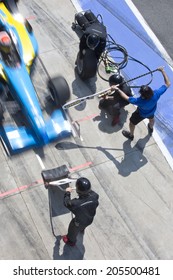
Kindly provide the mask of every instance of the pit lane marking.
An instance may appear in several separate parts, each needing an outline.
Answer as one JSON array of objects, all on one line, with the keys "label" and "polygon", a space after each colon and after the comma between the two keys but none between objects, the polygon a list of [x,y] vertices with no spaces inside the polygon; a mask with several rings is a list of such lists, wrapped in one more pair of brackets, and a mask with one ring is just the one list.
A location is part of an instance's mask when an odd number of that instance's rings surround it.
[{"label": "pit lane marking", "polygon": [[38,161],[42,169],[42,170],[46,169],[46,168],[41,158],[38,154],[35,154]]},{"label": "pit lane marking", "polygon": [[76,122],[81,122],[89,120],[97,116],[99,116],[98,113],[97,114],[93,114],[77,120],[76,121],[72,121],[72,124]]},{"label": "pit lane marking", "polygon": [[[0,193],[0,198],[4,198],[9,196],[13,194],[19,193],[19,192],[29,188],[29,187],[38,186],[42,185],[43,184],[43,180],[41,179],[39,179],[35,181],[30,183],[31,184],[21,186],[17,188],[12,189],[8,191]],[[72,168],[69,168],[69,171],[72,172],[76,170],[78,170],[89,166],[92,165],[92,162],[86,162],[86,163],[76,166]]]}]

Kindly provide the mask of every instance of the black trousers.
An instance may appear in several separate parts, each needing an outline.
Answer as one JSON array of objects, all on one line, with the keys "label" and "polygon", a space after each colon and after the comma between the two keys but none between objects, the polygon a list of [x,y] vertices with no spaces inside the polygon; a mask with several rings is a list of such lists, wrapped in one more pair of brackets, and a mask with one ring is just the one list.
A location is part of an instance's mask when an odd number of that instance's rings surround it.
[{"label": "black trousers", "polygon": [[84,230],[87,226],[81,225],[75,222],[75,218],[73,218],[70,223],[68,228],[68,232],[67,236],[70,241],[76,243],[77,236],[79,232]]},{"label": "black trousers", "polygon": [[99,108],[102,109],[103,109],[107,110],[110,115],[114,117],[114,116],[118,116],[120,115],[120,111],[121,107],[119,102],[115,103],[117,102],[115,100],[107,99],[101,99],[99,103]]}]

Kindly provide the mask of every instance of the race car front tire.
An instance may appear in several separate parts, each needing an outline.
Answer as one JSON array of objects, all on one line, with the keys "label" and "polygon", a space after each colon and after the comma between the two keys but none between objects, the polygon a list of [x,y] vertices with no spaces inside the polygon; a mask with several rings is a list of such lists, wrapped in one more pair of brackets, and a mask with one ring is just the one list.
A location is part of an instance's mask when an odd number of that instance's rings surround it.
[{"label": "race car front tire", "polygon": [[64,77],[60,76],[59,76],[49,79],[48,83],[48,87],[51,93],[52,98],[54,101],[56,106],[62,106],[69,100],[70,96],[70,89],[68,84]]},{"label": "race car front tire", "polygon": [[13,14],[18,13],[18,11],[17,2],[20,0],[3,0],[2,3],[3,1],[5,5],[9,11]]}]

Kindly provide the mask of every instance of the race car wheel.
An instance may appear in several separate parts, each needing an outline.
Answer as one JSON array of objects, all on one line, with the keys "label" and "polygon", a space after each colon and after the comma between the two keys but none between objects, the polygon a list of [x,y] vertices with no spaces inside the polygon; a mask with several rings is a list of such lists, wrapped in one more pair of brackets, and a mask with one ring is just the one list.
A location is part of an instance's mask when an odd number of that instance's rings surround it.
[{"label": "race car wheel", "polygon": [[77,72],[81,79],[85,80],[86,79],[91,78],[95,76],[97,71],[97,59],[94,52],[91,50],[87,49],[84,56],[81,59],[79,54],[78,52],[77,59]]},{"label": "race car wheel", "polygon": [[3,0],[4,3],[8,10],[13,14],[17,13],[18,11],[17,2],[20,0]]},{"label": "race car wheel", "polygon": [[70,89],[67,82],[62,76],[58,76],[53,78],[48,81],[48,87],[51,93],[52,98],[57,106],[62,106],[69,100],[70,96]]}]

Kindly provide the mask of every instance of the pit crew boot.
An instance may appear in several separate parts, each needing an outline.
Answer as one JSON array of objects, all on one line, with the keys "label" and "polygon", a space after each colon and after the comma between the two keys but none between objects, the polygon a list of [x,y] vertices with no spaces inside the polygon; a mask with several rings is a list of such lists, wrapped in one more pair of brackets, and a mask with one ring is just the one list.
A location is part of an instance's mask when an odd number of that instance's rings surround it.
[{"label": "pit crew boot", "polygon": [[67,235],[63,235],[65,236],[62,236],[62,238],[65,244],[66,244],[73,247],[74,245],[75,247],[75,243],[69,240]]}]

